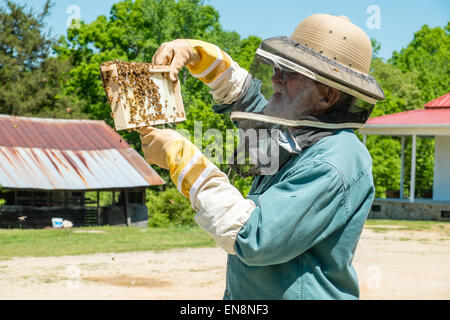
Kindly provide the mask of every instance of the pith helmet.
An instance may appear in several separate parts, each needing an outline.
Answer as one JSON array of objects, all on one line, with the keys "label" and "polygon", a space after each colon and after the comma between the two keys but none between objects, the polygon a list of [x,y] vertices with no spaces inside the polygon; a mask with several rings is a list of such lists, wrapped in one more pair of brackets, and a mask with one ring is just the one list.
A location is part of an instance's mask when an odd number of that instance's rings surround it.
[{"label": "pith helmet", "polygon": [[356,105],[345,110],[333,110],[323,116],[298,119],[278,119],[260,114],[250,113],[244,104],[236,104],[231,116],[233,120],[243,119],[274,123],[290,126],[310,126],[326,128],[361,128],[369,117],[374,105],[385,98],[383,91],[375,79],[369,74],[372,57],[372,46],[370,40],[364,31],[344,16],[336,16],[325,14],[315,14],[306,18],[299,24],[290,37],[282,36],[267,39],[262,42],[256,52],[255,59],[250,71],[253,77],[261,80],[263,93],[265,88],[269,88],[266,93],[270,93],[271,83],[265,84],[268,72],[263,69],[263,65],[291,72],[296,72],[369,103],[369,105]]},{"label": "pith helmet", "polygon": [[372,48],[370,40],[364,31],[344,16],[335,16],[327,14],[314,14],[304,19],[297,27],[289,38],[283,37],[270,38],[262,42],[260,49],[262,53],[266,52],[277,55],[288,60],[288,65],[296,64],[311,71],[308,75],[318,81],[336,88],[355,96],[372,104],[384,99],[384,93],[374,78],[369,75],[370,65],[372,57]]},{"label": "pith helmet", "polygon": [[335,16],[324,14],[316,14],[308,17],[299,24],[289,38],[325,56],[361,73],[368,74],[369,72],[372,55],[372,49],[371,42],[365,32],[356,25],[350,22],[350,19],[344,16]]}]

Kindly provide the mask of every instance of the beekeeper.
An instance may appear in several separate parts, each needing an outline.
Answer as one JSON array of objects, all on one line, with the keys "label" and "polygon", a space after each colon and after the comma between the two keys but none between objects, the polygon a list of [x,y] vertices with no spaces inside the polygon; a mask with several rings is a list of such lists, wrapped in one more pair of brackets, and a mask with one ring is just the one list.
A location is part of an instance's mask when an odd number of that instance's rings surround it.
[{"label": "beekeeper", "polygon": [[315,14],[304,19],[289,37],[276,37],[264,40],[256,52],[254,61],[249,71],[244,70],[216,45],[197,40],[180,39],[162,44],[153,57],[153,63],[171,65],[171,80],[176,81],[179,70],[185,65],[192,75],[208,85],[217,104],[212,108],[219,113],[231,112],[231,118],[238,127],[248,130],[254,128],[270,130],[268,141],[275,141],[280,150],[275,154],[267,153],[277,159],[278,167],[269,173],[264,173],[264,165],[259,164],[258,174],[246,199],[230,182],[228,178],[189,141],[173,130],[161,130],[148,127],[140,131],[144,154],[148,162],[170,170],[170,176],[180,192],[189,199],[196,213],[195,220],[228,254],[225,299],[354,299],[359,297],[358,279],[352,262],[358,241],[374,197],[371,156],[354,132],[366,122],[377,100],[385,99],[383,92],[369,72],[372,54],[371,41],[363,31],[346,17],[323,14]]}]

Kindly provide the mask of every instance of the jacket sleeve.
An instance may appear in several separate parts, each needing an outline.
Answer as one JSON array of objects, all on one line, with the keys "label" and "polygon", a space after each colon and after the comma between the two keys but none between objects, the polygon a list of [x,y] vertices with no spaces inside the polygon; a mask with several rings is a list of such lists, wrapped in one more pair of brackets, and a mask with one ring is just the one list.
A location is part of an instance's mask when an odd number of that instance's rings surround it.
[{"label": "jacket sleeve", "polygon": [[312,161],[288,176],[282,181],[273,185],[263,193],[247,221],[238,234],[234,247],[236,253],[241,260],[248,265],[271,265],[286,262],[301,254],[345,224],[349,213],[346,197],[345,183],[341,174],[331,163],[326,162]]}]

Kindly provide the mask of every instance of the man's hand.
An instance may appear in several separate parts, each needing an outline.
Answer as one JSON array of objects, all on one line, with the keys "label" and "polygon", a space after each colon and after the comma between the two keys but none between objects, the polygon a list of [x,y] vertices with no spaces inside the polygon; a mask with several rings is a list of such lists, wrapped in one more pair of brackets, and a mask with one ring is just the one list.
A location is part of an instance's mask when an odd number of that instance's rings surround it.
[{"label": "man's hand", "polygon": [[208,86],[211,90],[214,100],[219,104],[230,104],[235,101],[241,92],[248,74],[248,72],[240,67],[229,55],[214,44],[194,39],[179,39],[163,43],[158,49],[152,59],[152,63],[158,65],[170,65],[170,73],[169,77],[172,82],[177,82],[179,71],[186,65],[191,75],[197,78]]},{"label": "man's hand", "polygon": [[217,243],[229,253],[234,254],[234,245],[237,234],[249,217],[255,206],[253,202],[244,198],[236,188],[231,185],[226,175],[222,172],[202,154],[200,150],[188,140],[174,130],[167,129],[163,130],[148,127],[139,130],[145,157],[148,162],[170,170],[170,176],[179,191],[190,200],[192,207],[197,213],[195,220],[197,224],[214,237]]},{"label": "man's hand", "polygon": [[182,136],[182,135],[175,131],[170,129],[158,129],[151,127],[145,127],[138,130],[141,136],[142,146],[145,158],[149,163],[158,165],[160,167],[169,170],[180,163],[183,150],[183,144],[187,144],[192,153],[199,150]]},{"label": "man's hand", "polygon": [[201,152],[198,148],[187,139],[174,130],[168,129],[163,130],[150,127],[138,130],[141,135],[142,147],[145,158],[150,164],[155,164],[170,171],[170,176],[180,192],[189,199],[193,192],[192,187],[195,182],[201,173],[207,169],[210,170],[216,168]]},{"label": "man's hand", "polygon": [[200,60],[200,56],[196,52],[191,45],[188,40],[182,39],[179,39],[163,43],[158,49],[154,55],[152,61],[153,64],[158,65],[170,65],[170,80],[175,83],[178,79],[178,74],[181,69],[189,64],[192,64]]}]

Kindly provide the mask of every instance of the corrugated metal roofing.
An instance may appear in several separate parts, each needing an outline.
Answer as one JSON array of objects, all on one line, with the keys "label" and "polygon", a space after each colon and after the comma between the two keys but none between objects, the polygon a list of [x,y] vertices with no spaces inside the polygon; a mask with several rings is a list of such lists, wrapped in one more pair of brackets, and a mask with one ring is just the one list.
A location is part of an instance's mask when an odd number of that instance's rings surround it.
[{"label": "corrugated metal roofing", "polygon": [[425,108],[450,108],[450,92],[444,95],[425,104]]},{"label": "corrugated metal roofing", "polygon": [[0,115],[0,145],[3,146],[56,149],[61,150],[90,150],[121,149],[130,147],[122,138],[103,121],[90,120],[43,119],[39,118],[18,117],[5,115]]},{"label": "corrugated metal roofing", "polygon": [[0,115],[0,186],[8,188],[56,190],[89,190],[141,187],[164,184],[161,178],[134,149],[129,146],[118,134],[103,121],[46,119],[19,117]]}]

